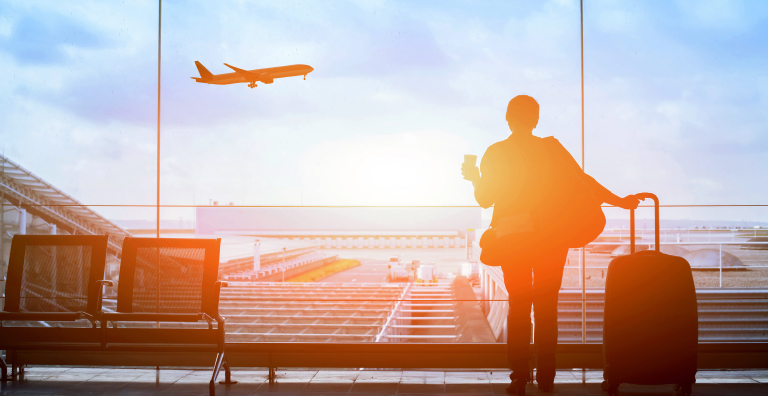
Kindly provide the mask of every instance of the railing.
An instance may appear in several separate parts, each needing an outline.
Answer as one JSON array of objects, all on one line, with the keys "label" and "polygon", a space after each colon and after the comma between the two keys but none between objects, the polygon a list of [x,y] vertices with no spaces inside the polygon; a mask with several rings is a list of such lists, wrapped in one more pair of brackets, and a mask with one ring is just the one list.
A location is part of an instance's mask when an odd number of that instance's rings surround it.
[{"label": "railing", "polygon": [[403,305],[403,301],[408,295],[408,293],[412,285],[408,284],[403,290],[399,300],[397,301],[393,310],[389,315],[380,332],[375,339],[376,342],[388,342],[390,336],[397,335],[403,335],[403,330],[395,326],[402,325],[403,317],[405,316],[402,309]]},{"label": "railing", "polygon": [[[722,239],[724,238],[734,242],[737,237],[747,237],[758,238],[765,229],[745,228],[664,228],[660,230],[662,243],[685,242],[696,242],[706,238],[706,242],[718,242],[718,238]],[[630,232],[628,229],[609,228],[605,230],[601,236],[617,236],[620,241],[628,241]],[[654,229],[637,229],[637,237],[642,237],[646,235],[653,235]]]},{"label": "railing", "polygon": [[[491,267],[480,263],[480,282],[483,299],[482,306],[495,337],[499,341],[506,341],[507,331],[507,316],[509,308],[508,298],[509,298],[504,282],[503,274],[500,267]],[[477,249],[479,257],[479,245]]]},{"label": "railing", "polygon": [[[732,253],[723,250],[723,246],[736,246],[740,247],[749,246],[756,250],[765,250],[768,257],[768,242],[749,242],[749,241],[735,242],[662,242],[662,248],[670,246],[716,246],[718,251],[718,257],[716,265],[697,265],[697,263],[691,263],[693,271],[702,271],[709,270],[718,272],[718,283],[717,287],[721,288],[725,287],[723,281],[724,271],[749,271],[757,269],[768,269],[768,265],[763,265],[751,263],[748,264],[742,263],[736,266],[732,265],[724,266],[724,257],[728,257],[723,253],[730,254]],[[615,246],[616,244],[599,242],[588,245],[593,247],[608,246]],[[606,269],[608,266],[589,266],[585,265],[584,269]],[[699,279],[694,280],[698,282],[697,287],[713,287],[710,285],[702,285]],[[648,249],[654,249],[653,243],[648,243]],[[641,240],[636,244],[642,244],[646,243]],[[744,287],[744,285],[737,285],[731,287]],[[738,259],[738,256],[734,255],[733,256]],[[566,267],[570,269],[575,267]]]},{"label": "railing", "polygon": [[[311,304],[307,301],[286,301],[283,307],[270,307],[262,309],[254,304],[271,301],[283,301],[266,294],[260,299],[232,297],[222,301],[230,310],[227,316],[244,320],[233,321],[232,340],[248,340],[249,332],[276,334],[280,329],[291,328],[307,339],[316,339],[322,342],[341,342],[345,340],[386,341],[416,341],[405,337],[413,323],[405,323],[410,320],[404,314],[409,303],[405,293],[399,290],[399,296],[389,296],[382,298],[361,295],[357,302],[347,299],[335,305],[325,296],[315,296],[317,304]],[[700,299],[709,301],[709,305],[717,303],[716,298],[725,296],[700,287],[705,286],[738,293],[744,287],[733,282],[737,278],[747,278],[759,289],[765,290],[768,271],[764,255],[768,250],[738,251],[756,254],[757,259],[745,263],[744,269],[731,269],[725,266],[722,259],[723,253],[737,246],[767,247],[768,242],[750,242],[745,239],[767,236],[768,231],[764,229],[677,229],[670,228],[662,230],[662,246],[711,246],[717,249],[719,258],[717,264],[699,267],[695,274],[700,291]],[[581,279],[587,290],[583,295],[574,290],[568,289],[563,292],[568,298],[564,300],[571,307],[562,320],[569,325],[568,336],[560,340],[568,342],[578,342],[578,333],[584,342],[599,342],[600,318],[595,316],[600,310],[600,271],[606,270],[608,256],[587,251],[583,257],[574,250],[570,262],[566,267],[566,272],[573,274],[578,270],[578,277],[571,276],[571,282],[578,278],[578,283],[570,286],[582,286]],[[759,305],[764,296],[746,290],[741,295],[741,302],[729,302],[733,315],[729,315],[727,307],[717,314],[726,318],[707,320],[712,326],[712,339],[727,339],[760,340],[761,322],[753,317],[740,316],[749,304],[756,305],[754,312],[763,312]],[[503,342],[506,337],[507,296],[500,270],[482,266],[480,271],[481,293],[478,304],[482,306],[492,332],[498,342]],[[312,334],[310,330],[299,328],[302,319],[311,319],[303,314],[318,314],[310,320],[320,322],[318,328],[334,328],[338,330],[332,337],[323,338],[326,334]],[[730,336],[714,327],[727,327],[727,320],[752,326],[753,336]],[[387,245],[369,247],[397,249],[426,244],[408,244],[409,239],[390,239],[383,240]],[[628,243],[623,230],[608,228],[601,237],[618,239],[621,243]],[[464,238],[440,245],[441,239],[433,239],[432,247],[444,247],[452,245],[453,252],[458,252]],[[262,256],[264,268],[271,259],[279,268],[283,256],[280,252]],[[154,205],[89,205],[67,204],[60,207],[77,206],[154,208]],[[638,230],[637,244],[652,245],[643,239],[651,236],[652,230]],[[355,248],[364,247],[370,240],[344,239],[347,246]],[[469,250],[477,261],[480,251],[477,242],[472,242]],[[187,205],[163,205],[168,209],[193,209],[201,206]],[[448,297],[432,300],[433,304],[451,304],[457,302]],[[331,321],[328,312],[341,311],[343,320]],[[210,206],[210,208],[245,208],[261,206],[242,205],[238,206]],[[595,247],[618,245],[610,242],[598,242],[591,245]],[[264,314],[269,308],[277,312],[293,312],[285,315],[280,314],[270,315]],[[302,257],[297,255],[295,264],[286,259],[286,266],[302,263]],[[265,327],[272,324],[276,330],[251,330],[260,326]],[[297,307],[303,302],[307,302],[307,310],[302,314]],[[35,207],[43,205],[19,203],[17,207]],[[316,241],[302,236],[301,241],[312,245]],[[605,265],[594,264],[596,256],[605,261]],[[293,335],[286,333],[278,336],[287,339]],[[241,325],[242,331],[235,330],[237,324]],[[580,331],[573,327],[581,323]],[[583,308],[581,314],[577,315],[578,308]],[[279,319],[292,323],[279,323]],[[448,328],[452,325],[440,323]],[[460,208],[474,208],[469,205]],[[59,226],[60,233],[65,227]],[[295,207],[304,209],[312,207]]]},{"label": "railing", "polygon": [[[698,288],[697,293],[699,312],[699,342],[768,342],[768,289],[756,289]],[[558,323],[559,329],[559,343],[602,342],[603,307],[605,295],[603,289],[587,289],[586,299],[582,298],[580,289],[564,289],[560,291]],[[506,312],[499,312],[507,309],[506,303],[499,301],[508,297],[503,281],[503,275],[500,267],[492,267],[480,264],[481,284],[485,301],[483,304],[490,326],[495,329],[506,328]],[[586,305],[586,310],[582,310],[582,305]]]}]

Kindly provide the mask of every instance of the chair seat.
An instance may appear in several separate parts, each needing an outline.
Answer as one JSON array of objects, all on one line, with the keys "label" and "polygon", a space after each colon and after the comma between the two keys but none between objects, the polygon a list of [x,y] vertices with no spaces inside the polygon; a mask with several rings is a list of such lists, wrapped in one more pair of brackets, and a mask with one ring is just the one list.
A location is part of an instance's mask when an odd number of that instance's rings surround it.
[{"label": "chair seat", "polygon": [[195,313],[191,314],[183,313],[130,313],[110,312],[101,314],[101,319],[107,321],[136,321],[159,322],[197,322],[203,319],[203,313]]},{"label": "chair seat", "polygon": [[10,312],[2,311],[0,314],[0,321],[74,321],[80,319],[87,319],[83,316],[86,314],[79,312]]},{"label": "chair seat", "polygon": [[158,344],[148,343],[144,344],[140,343],[129,343],[125,344],[115,343],[110,343],[102,350],[106,351],[117,352],[155,352],[160,353],[165,352],[170,353],[209,352],[213,353],[222,352],[223,349],[218,344],[176,344],[172,345],[166,344]]},{"label": "chair seat", "polygon": [[111,327],[102,329],[104,336],[104,341],[109,349],[114,348],[118,345],[149,346],[161,347],[166,346],[172,350],[183,349],[177,346],[189,346],[193,345],[198,346],[213,345],[222,350],[224,343],[224,334],[223,329],[170,328],[162,328]]},{"label": "chair seat", "polygon": [[52,349],[65,349],[69,348],[78,349],[86,347],[99,347],[101,340],[101,329],[90,327],[79,328],[63,327],[14,327],[4,326],[0,328],[0,349],[27,350]]},{"label": "chair seat", "polygon": [[0,347],[4,350],[23,350],[60,351],[98,351],[103,349],[98,339],[93,342],[42,342],[0,342]]}]

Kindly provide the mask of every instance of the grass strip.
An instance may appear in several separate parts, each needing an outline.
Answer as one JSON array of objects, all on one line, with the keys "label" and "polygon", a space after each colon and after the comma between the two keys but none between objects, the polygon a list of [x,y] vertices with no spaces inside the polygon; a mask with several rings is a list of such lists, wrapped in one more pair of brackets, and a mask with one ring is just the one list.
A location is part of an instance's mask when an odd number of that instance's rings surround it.
[{"label": "grass strip", "polygon": [[342,259],[319,268],[307,272],[298,276],[287,279],[286,282],[315,282],[337,273],[344,271],[351,268],[356,267],[361,265],[360,260]]}]

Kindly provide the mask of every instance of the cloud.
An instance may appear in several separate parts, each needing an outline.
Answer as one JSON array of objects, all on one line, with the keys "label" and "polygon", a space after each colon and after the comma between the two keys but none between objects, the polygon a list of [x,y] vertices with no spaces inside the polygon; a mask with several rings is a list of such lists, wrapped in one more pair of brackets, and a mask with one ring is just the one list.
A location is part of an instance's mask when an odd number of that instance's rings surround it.
[{"label": "cloud", "polygon": [[760,2],[737,0],[677,0],[685,21],[693,27],[700,29],[710,29],[723,31],[744,32],[752,28],[758,23],[768,17],[768,8],[765,3]]},{"label": "cloud", "polygon": [[416,71],[424,71],[440,73],[448,64],[448,58],[436,41],[433,33],[425,23],[407,18],[390,26],[365,29],[345,46],[353,45],[344,52],[333,51],[330,55],[329,63],[332,62],[335,66],[329,75],[341,75],[381,77],[391,75],[407,75]]},{"label": "cloud", "polygon": [[[23,15],[10,24],[10,33],[0,38],[0,51],[6,52],[23,65],[49,65],[61,63],[71,59],[73,49],[97,49],[106,45],[106,41],[96,33],[74,20],[61,15],[35,12]],[[11,10],[0,8],[0,12],[7,12]]]},{"label": "cloud", "polygon": [[[577,1],[469,3],[465,2],[189,2],[163,1],[162,125],[163,131],[163,200],[188,203],[194,193],[200,203],[210,198],[241,203],[299,203],[303,193],[306,203],[357,204],[474,203],[456,168],[462,154],[478,153],[509,134],[503,116],[508,99],[523,92],[534,96],[543,107],[537,134],[556,136],[579,159],[581,144],[579,12]],[[764,198],[768,187],[753,183],[756,175],[768,173],[768,113],[768,80],[763,76],[767,59],[762,6],[743,2],[725,10],[725,26],[716,25],[717,3],[660,3],[606,1],[585,3],[586,147],[587,170],[620,194],[652,189],[668,203],[756,202]],[[156,2],[18,3],[0,21],[0,67],[0,139],[9,153],[65,190],[87,201],[153,201],[157,74]],[[316,67],[306,80],[290,78],[249,90],[245,85],[215,86],[192,82],[197,59],[215,73],[229,72],[221,62],[247,68],[303,63]],[[419,183],[418,175],[428,175],[429,183]]]}]

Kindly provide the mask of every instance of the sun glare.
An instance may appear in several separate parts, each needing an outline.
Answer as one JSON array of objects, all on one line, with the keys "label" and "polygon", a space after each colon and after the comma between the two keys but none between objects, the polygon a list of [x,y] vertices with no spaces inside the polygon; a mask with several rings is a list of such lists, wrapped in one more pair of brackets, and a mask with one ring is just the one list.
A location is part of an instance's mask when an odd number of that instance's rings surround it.
[{"label": "sun glare", "polygon": [[459,174],[465,142],[454,135],[443,132],[421,132],[359,137],[348,140],[332,142],[315,147],[304,166],[304,183],[310,204],[381,205],[429,205],[461,202],[463,198],[471,198],[471,188],[460,189],[468,186],[454,183]]}]

